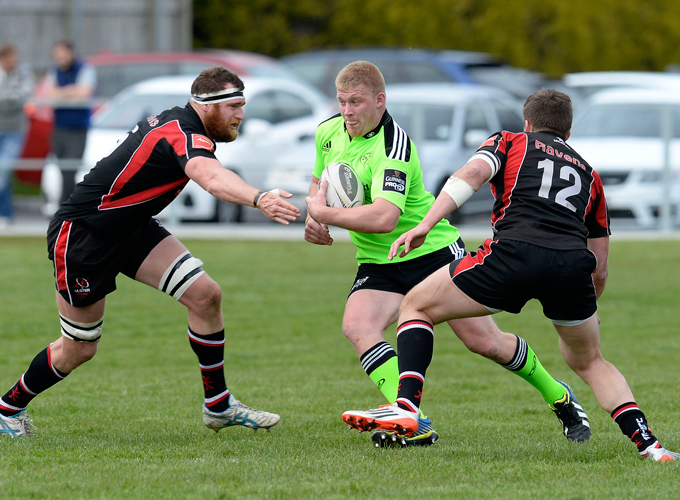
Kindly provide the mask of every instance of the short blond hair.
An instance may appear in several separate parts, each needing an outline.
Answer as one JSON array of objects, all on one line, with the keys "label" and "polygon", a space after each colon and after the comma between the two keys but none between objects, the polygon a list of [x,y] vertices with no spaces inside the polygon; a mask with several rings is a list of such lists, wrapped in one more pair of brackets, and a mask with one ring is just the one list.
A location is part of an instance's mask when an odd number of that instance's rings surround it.
[{"label": "short blond hair", "polygon": [[338,74],[335,81],[336,89],[344,91],[350,90],[363,85],[372,92],[376,94],[381,92],[385,93],[385,81],[383,76],[378,67],[371,63],[366,61],[355,61],[345,66]]}]

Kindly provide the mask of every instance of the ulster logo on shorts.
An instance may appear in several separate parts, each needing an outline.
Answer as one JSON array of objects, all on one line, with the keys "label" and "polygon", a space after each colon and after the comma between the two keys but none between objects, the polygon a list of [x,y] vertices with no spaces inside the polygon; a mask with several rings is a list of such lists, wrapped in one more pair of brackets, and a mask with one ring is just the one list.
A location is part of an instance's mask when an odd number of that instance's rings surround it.
[{"label": "ulster logo on shorts", "polygon": [[209,151],[214,152],[215,146],[213,142],[208,138],[202,135],[198,134],[192,134],[192,147],[195,149],[199,148],[201,149],[205,149]]},{"label": "ulster logo on shorts", "polygon": [[78,295],[87,295],[91,292],[88,278],[76,278],[75,283],[76,287],[73,291]]}]

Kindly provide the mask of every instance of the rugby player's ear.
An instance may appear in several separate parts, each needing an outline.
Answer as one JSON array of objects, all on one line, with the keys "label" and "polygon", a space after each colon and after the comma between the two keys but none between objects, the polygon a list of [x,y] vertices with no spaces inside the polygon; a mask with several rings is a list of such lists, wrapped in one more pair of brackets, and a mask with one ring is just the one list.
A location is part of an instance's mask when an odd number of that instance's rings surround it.
[{"label": "rugby player's ear", "polygon": [[523,132],[528,133],[528,132],[532,132],[532,127],[529,121],[528,120],[524,120],[524,127]]},{"label": "rugby player's ear", "polygon": [[569,139],[571,135],[571,131],[568,131],[565,137],[565,141]]},{"label": "rugby player's ear", "polygon": [[379,92],[376,97],[377,102],[377,106],[378,108],[383,107],[385,106],[386,98],[386,96],[384,92]]}]

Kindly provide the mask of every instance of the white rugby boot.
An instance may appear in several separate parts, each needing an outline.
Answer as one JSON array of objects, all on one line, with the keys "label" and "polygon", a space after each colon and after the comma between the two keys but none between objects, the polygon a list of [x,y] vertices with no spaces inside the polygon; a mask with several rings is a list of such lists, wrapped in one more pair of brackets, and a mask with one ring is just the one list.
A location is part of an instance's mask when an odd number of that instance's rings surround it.
[{"label": "white rugby boot", "polygon": [[14,438],[19,437],[34,437],[31,427],[34,427],[25,409],[19,413],[11,417],[8,417],[0,414],[0,434],[4,434]]},{"label": "white rugby boot", "polygon": [[268,429],[279,423],[280,415],[276,414],[254,409],[243,404],[232,395],[230,393],[229,398],[229,408],[221,413],[212,412],[205,406],[202,407],[204,424],[209,428],[216,432],[225,427],[239,425],[256,430],[260,428]]}]

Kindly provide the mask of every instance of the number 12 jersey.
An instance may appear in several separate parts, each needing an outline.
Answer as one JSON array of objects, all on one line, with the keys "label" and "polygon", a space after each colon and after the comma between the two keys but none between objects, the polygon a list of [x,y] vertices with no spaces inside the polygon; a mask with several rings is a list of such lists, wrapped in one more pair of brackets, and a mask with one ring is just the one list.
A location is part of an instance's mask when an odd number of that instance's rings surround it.
[{"label": "number 12 jersey", "polygon": [[586,238],[598,238],[610,235],[609,221],[602,183],[598,174],[563,140],[556,134],[547,132],[514,133],[503,131],[492,136],[480,146],[477,153],[488,157],[498,168],[497,172],[489,182],[495,199],[492,216],[495,239],[508,239],[525,242],[552,249],[567,250],[587,248]]}]

